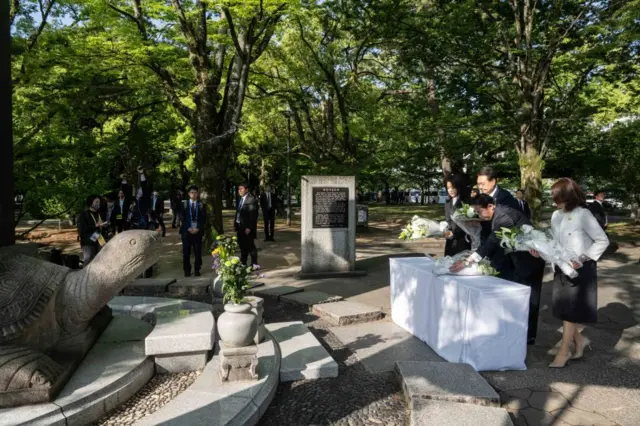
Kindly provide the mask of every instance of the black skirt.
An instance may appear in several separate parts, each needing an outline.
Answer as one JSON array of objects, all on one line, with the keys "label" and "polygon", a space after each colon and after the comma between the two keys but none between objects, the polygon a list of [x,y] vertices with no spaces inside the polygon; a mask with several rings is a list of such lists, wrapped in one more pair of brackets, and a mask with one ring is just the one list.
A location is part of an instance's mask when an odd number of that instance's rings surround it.
[{"label": "black skirt", "polygon": [[575,323],[593,323],[597,322],[597,262],[593,261],[588,261],[584,263],[583,267],[577,270],[578,276],[572,279],[565,275],[556,267],[553,286],[552,305],[552,310],[553,316],[564,321]]}]

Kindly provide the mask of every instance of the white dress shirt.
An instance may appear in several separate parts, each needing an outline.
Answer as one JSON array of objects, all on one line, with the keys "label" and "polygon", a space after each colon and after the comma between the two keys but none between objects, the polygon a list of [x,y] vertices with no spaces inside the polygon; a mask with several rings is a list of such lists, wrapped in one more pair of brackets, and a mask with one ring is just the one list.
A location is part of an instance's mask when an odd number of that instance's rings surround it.
[{"label": "white dress shirt", "polygon": [[245,194],[241,199],[237,210],[236,217],[236,223],[240,224],[240,212],[244,204],[246,198],[248,194]]},{"label": "white dress shirt", "polygon": [[583,255],[593,260],[598,261],[609,245],[609,239],[589,210],[577,206],[573,211],[569,212],[562,210],[557,210],[553,213],[551,221],[551,227],[555,239],[565,248],[571,250],[579,256]]}]

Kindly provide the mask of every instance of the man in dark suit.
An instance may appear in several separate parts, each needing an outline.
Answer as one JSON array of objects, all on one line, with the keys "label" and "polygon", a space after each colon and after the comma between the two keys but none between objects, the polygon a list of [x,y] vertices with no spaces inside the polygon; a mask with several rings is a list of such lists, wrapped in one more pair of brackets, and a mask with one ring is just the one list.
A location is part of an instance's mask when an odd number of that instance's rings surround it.
[{"label": "man in dark suit", "polygon": [[519,207],[519,209],[526,217],[530,219],[531,217],[531,211],[527,201],[523,199],[523,190],[519,189],[516,192],[516,199],[518,203]]},{"label": "man in dark suit", "polygon": [[262,210],[264,223],[265,241],[274,241],[274,232],[275,220],[277,204],[278,204],[276,195],[272,191],[271,186],[266,186],[264,192],[260,196],[260,205]]},{"label": "man in dark suit", "polygon": [[[493,199],[496,205],[505,205],[514,209],[519,210],[519,205],[511,193],[501,188],[497,184],[497,172],[492,167],[486,166],[477,173],[477,186],[480,193],[490,195]],[[484,241],[489,235],[491,231],[491,227],[489,223],[483,221],[482,226],[481,240]]]},{"label": "man in dark suit", "polygon": [[603,203],[605,199],[605,191],[599,191],[595,193],[595,200],[587,206],[588,208],[596,219],[599,224],[603,230],[606,230],[608,223],[608,218],[604,208]]},{"label": "man in dark suit", "polygon": [[[505,205],[497,204],[493,198],[486,194],[481,194],[474,201],[474,206],[480,217],[488,222],[491,227],[490,235],[483,241],[478,249],[468,258],[466,262],[477,262],[486,257],[490,260],[493,267],[498,271],[501,278],[531,287],[528,333],[528,344],[534,344],[537,332],[538,317],[541,295],[541,290],[545,264],[544,260],[536,257],[525,251],[506,253],[495,232],[500,231],[502,227],[509,228],[518,227],[531,224],[530,220],[520,211]],[[464,261],[459,261],[451,267],[451,271],[456,272],[464,268]]]},{"label": "man in dark suit", "polygon": [[113,224],[115,232],[120,233],[129,228],[128,224],[128,220],[130,204],[130,200],[127,198],[126,193],[122,188],[118,193],[118,199],[114,202],[114,206],[109,221]]},{"label": "man in dark suit", "polygon": [[241,262],[246,265],[250,254],[252,263],[257,265],[257,250],[255,246],[255,240],[257,233],[258,209],[256,199],[249,192],[248,185],[244,183],[238,186],[238,190],[239,198],[237,204],[237,210],[234,222],[234,227],[237,233],[238,242],[241,252]]},{"label": "man in dark suit", "polygon": [[183,248],[183,268],[185,277],[191,276],[191,265],[190,261],[191,251],[193,249],[195,259],[194,264],[195,276],[201,276],[200,270],[202,263],[202,243],[204,235],[206,213],[206,209],[204,203],[198,199],[199,193],[199,188],[195,185],[190,187],[188,191],[189,199],[184,201],[180,212],[182,225],[180,231]]},{"label": "man in dark suit", "polygon": [[162,237],[166,237],[166,227],[163,220],[164,208],[164,201],[159,195],[158,191],[153,191],[151,201],[150,212],[150,216],[153,221],[155,221],[162,230]]},{"label": "man in dark suit", "polygon": [[174,194],[171,199],[171,206],[173,218],[172,219],[172,228],[176,228],[176,224],[179,223],[179,212],[182,206],[182,198],[183,200],[182,192],[178,190]]}]

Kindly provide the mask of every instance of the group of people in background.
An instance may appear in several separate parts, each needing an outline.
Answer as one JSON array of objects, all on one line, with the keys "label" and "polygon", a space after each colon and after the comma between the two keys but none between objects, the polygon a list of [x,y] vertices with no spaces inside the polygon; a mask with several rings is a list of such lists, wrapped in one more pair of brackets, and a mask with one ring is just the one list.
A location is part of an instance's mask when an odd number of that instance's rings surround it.
[{"label": "group of people in background", "polygon": [[[551,217],[551,231],[562,247],[574,253],[578,257],[573,264],[578,274],[575,278],[567,277],[557,266],[554,271],[553,294],[551,303],[553,316],[563,321],[563,338],[555,359],[549,366],[553,368],[565,367],[570,359],[582,358],[587,343],[576,325],[596,322],[597,304],[597,262],[610,245],[605,231],[607,220],[602,203],[604,196],[603,190],[596,193],[596,202],[587,206],[585,193],[576,182],[568,178],[561,178],[551,188],[552,197],[557,209]],[[450,175],[447,179],[446,186],[449,197],[445,205],[445,217],[449,227],[446,236],[445,255],[451,256],[471,249],[470,239],[452,220],[453,213],[464,203],[472,205],[482,220],[482,231],[480,245],[467,259],[456,262],[450,269],[455,273],[468,265],[484,258],[489,259],[501,278],[531,287],[528,333],[528,344],[535,345],[545,263],[537,252],[505,252],[495,232],[503,229],[531,225],[531,210],[520,189],[515,196],[499,186],[496,171],[490,167],[484,167],[477,174],[477,189],[474,195],[464,176],[457,174]]]}]

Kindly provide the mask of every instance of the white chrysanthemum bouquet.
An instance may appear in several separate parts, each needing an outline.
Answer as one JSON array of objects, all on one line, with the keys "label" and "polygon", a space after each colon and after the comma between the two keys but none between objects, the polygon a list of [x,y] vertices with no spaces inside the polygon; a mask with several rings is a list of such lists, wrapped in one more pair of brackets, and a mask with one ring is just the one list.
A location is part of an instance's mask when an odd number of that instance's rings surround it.
[{"label": "white chrysanthemum bouquet", "polygon": [[491,265],[489,260],[485,258],[476,263],[472,263],[456,273],[450,272],[450,267],[455,263],[460,260],[464,261],[471,255],[472,251],[465,251],[452,256],[445,256],[441,257],[436,260],[433,272],[437,275],[451,275],[474,276],[482,275],[491,276],[497,276],[498,272]]},{"label": "white chrysanthemum bouquet", "polygon": [[451,218],[469,237],[471,241],[471,249],[474,251],[480,246],[482,229],[481,220],[478,214],[472,206],[463,203],[461,207],[456,210],[452,215]]},{"label": "white chrysanthemum bouquet", "polygon": [[439,223],[429,219],[420,218],[419,216],[414,216],[409,223],[404,227],[399,236],[399,239],[405,240],[426,238],[431,237],[443,236],[449,225],[445,222],[441,222]]}]

